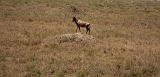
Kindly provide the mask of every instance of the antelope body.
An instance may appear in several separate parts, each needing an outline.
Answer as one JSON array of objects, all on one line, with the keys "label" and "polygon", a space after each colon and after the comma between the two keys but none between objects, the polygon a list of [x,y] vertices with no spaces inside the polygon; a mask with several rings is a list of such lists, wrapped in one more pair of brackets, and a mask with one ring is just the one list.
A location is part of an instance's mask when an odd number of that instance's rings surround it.
[{"label": "antelope body", "polygon": [[74,16],[72,21],[75,22],[77,27],[76,31],[77,33],[77,30],[81,31],[80,28],[83,27],[81,28],[86,28],[86,34],[89,32],[90,35],[90,23],[80,20],[79,20],[75,17]]}]

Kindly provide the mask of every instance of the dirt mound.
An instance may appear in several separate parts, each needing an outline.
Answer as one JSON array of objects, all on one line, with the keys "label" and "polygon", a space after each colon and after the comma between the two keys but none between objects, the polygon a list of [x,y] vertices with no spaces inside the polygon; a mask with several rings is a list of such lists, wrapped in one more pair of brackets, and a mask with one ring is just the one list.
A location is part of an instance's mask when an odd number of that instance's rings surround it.
[{"label": "dirt mound", "polygon": [[44,42],[50,44],[48,43],[56,44],[69,43],[91,43],[95,42],[95,38],[91,35],[83,34],[79,33],[75,33],[73,34],[65,34],[59,35],[52,37],[46,38],[44,41]]}]

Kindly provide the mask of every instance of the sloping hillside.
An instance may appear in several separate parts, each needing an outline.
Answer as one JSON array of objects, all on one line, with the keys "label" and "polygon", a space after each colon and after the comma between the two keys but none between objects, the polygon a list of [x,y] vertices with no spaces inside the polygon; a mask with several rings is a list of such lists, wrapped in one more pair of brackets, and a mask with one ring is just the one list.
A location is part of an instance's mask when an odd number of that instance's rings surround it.
[{"label": "sloping hillside", "polygon": [[[155,0],[90,0],[0,0],[0,77],[159,77],[160,75],[160,2]],[[78,18],[91,23],[91,35],[85,35],[85,29],[82,29],[81,33],[76,33],[76,25],[72,21],[72,16],[77,16]]]}]

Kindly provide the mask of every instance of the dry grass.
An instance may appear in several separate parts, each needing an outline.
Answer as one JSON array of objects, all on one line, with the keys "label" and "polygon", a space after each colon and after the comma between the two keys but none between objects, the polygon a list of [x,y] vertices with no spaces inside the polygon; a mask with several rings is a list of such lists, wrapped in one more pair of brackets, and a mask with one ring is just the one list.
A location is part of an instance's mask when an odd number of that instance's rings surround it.
[{"label": "dry grass", "polygon": [[[140,0],[74,0],[0,0],[0,77],[159,77],[160,75],[160,6],[158,1]],[[91,35],[97,40],[93,42],[79,41],[76,40],[84,40],[76,36],[75,31],[76,27],[74,23],[71,22],[73,14],[77,16],[81,19],[92,23],[92,28]],[[85,28],[82,32],[83,38],[89,36],[85,34]],[[64,38],[63,34],[68,34],[72,36],[68,36]],[[57,41],[63,41],[63,43],[57,45]],[[55,41],[55,37],[57,38]],[[58,38],[61,37],[62,39]]]},{"label": "dry grass", "polygon": [[52,37],[47,38],[45,39],[46,43],[47,44],[51,43],[53,40],[53,44],[57,44],[66,43],[75,43],[73,42],[80,43],[85,43],[83,44],[87,43],[90,43],[95,41],[95,38],[91,35],[87,35],[79,33],[75,33],[73,34],[67,34],[59,35]]}]

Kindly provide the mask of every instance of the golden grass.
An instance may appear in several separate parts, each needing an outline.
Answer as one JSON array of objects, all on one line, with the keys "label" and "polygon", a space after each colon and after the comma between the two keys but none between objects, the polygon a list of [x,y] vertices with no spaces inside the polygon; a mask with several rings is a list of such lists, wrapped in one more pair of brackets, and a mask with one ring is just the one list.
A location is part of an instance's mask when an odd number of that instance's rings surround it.
[{"label": "golden grass", "polygon": [[[124,1],[116,0],[51,0],[0,0],[0,77],[159,77],[160,75],[160,7],[159,2],[152,1],[132,0],[122,0]],[[74,34],[76,28],[75,23],[71,22],[73,14],[77,16],[82,20],[90,22],[92,24],[91,35],[96,38],[96,42],[92,43],[80,43],[68,42],[60,44],[54,44],[54,40],[52,41],[51,39],[58,35],[59,36],[66,34]],[[81,33],[85,34],[85,29],[83,29]],[[51,41],[45,45],[43,45],[47,43],[43,41]]]}]

